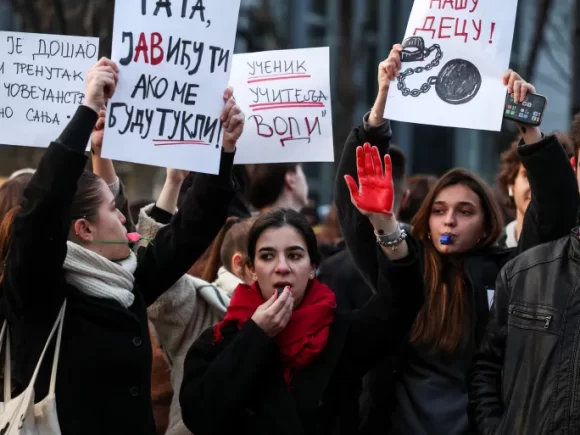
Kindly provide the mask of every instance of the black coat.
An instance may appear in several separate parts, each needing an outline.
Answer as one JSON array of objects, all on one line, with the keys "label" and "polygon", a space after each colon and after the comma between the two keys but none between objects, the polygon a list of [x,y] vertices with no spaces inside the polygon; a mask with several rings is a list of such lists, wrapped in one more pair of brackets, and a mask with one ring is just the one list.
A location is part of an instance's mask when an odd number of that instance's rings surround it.
[{"label": "black coat", "polygon": [[[357,386],[361,376],[392,347],[391,336],[398,336],[397,330],[388,330],[388,325],[398,324],[406,330],[412,320],[391,311],[393,303],[388,291],[376,294],[363,309],[350,313],[336,312],[326,348],[307,368],[295,372],[290,389],[285,384],[278,346],[250,319],[239,331],[236,324],[223,327],[224,340],[214,344],[213,328],[205,331],[191,348],[185,361],[183,382],[180,394],[180,400],[184,424],[196,435],[227,435],[233,433],[243,435],[354,435],[358,427],[358,407],[356,401]],[[383,282],[384,277],[377,276],[374,283]]]},{"label": "black coat", "polygon": [[580,352],[579,319],[580,295],[578,288],[580,273],[580,243],[577,230],[562,239],[531,249],[506,265],[497,279],[495,304],[490,314],[490,320],[480,350],[476,353],[470,381],[470,410],[477,427],[477,433],[484,435],[524,434],[528,435],[559,434],[577,434],[580,430]]},{"label": "black coat", "polygon": [[[476,347],[480,343],[489,317],[488,290],[494,290],[498,273],[505,264],[523,250],[564,236],[574,227],[580,198],[576,179],[565,152],[555,136],[548,136],[537,144],[521,145],[518,149],[519,157],[526,169],[532,193],[532,199],[526,215],[518,249],[504,249],[492,247],[473,253],[465,258],[464,271],[471,294],[471,320],[474,327],[473,336]],[[412,266],[385,261],[382,268],[378,265],[385,257],[382,251],[377,250],[373,229],[368,219],[352,205],[349,192],[343,176],[349,174],[356,178],[356,147],[368,142],[378,147],[381,153],[387,153],[391,138],[390,129],[372,129],[356,128],[351,133],[344,147],[336,178],[336,202],[341,229],[350,252],[357,267],[367,282],[379,272],[385,275],[392,291],[402,289],[405,293],[397,298],[402,304],[393,308],[399,312],[405,311],[410,316],[416,316],[418,312],[417,298],[423,298],[424,291],[423,270],[423,249],[421,243],[412,237],[408,239],[410,250],[409,261],[416,259]],[[392,341],[399,343],[399,347],[391,349],[392,358],[385,359],[367,379],[369,395],[364,402],[366,407],[363,411],[363,434],[386,433],[395,396],[394,387],[399,375],[399,368],[405,365],[405,353],[410,328]],[[408,303],[405,297],[412,298]],[[375,287],[375,291],[384,291]]]},{"label": "black coat", "polygon": [[[155,434],[150,392],[152,353],[149,335],[146,308],[185,273],[211,242],[225,221],[229,203],[234,191],[230,173],[234,155],[223,153],[220,176],[199,174],[179,211],[168,226],[160,230],[141,257],[135,273],[134,302],[128,310],[112,300],[95,298],[84,294],[65,282],[63,264],[67,251],[67,241],[71,225],[70,210],[77,183],[86,163],[84,151],[98,114],[82,105],[58,140],[50,145],[24,194],[23,209],[13,222],[12,231],[13,240],[7,263],[3,289],[2,310],[10,323],[16,360],[15,375],[20,385],[27,385],[58,312],[65,298],[67,302],[56,388],[56,401],[59,421],[63,435]],[[47,393],[53,349],[52,345],[36,385],[36,399],[43,399]]]}]

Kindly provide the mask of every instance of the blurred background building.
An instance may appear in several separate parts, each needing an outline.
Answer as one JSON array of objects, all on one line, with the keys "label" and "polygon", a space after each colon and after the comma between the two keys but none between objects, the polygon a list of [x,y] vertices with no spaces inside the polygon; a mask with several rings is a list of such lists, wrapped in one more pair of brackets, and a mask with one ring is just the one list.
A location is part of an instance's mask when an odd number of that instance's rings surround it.
[{"label": "blurred background building", "polygon": [[[377,88],[377,64],[387,56],[392,45],[403,38],[413,0],[242,0],[236,47],[236,53],[279,49],[330,46],[332,94],[334,125],[335,161],[339,158],[343,143],[350,129],[359,122],[374,100]],[[571,117],[572,74],[575,45],[572,41],[575,21],[572,0],[520,0],[510,66],[536,85],[538,92],[547,96],[549,104],[542,126],[545,133],[554,130],[567,131]],[[460,166],[471,169],[493,183],[500,152],[507,147],[514,134],[513,127],[506,125],[497,133],[399,123],[394,123],[394,141],[408,154],[410,173],[429,173],[440,174],[453,167]],[[114,0],[0,0],[0,29],[63,34],[100,36],[103,56],[110,51]],[[130,197],[135,200],[154,198],[165,176],[164,169],[117,162],[117,168],[128,188]],[[334,165],[330,163],[305,164],[313,198],[320,204],[328,204],[333,198]],[[35,166],[42,150],[4,146],[0,152],[0,178],[23,166]]]}]

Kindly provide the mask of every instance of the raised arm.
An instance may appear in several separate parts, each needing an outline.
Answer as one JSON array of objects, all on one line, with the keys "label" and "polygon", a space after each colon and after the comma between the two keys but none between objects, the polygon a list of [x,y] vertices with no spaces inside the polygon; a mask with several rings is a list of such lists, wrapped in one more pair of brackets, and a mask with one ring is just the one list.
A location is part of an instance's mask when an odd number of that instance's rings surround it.
[{"label": "raised arm", "polygon": [[91,136],[91,160],[93,172],[105,181],[115,198],[116,205],[120,212],[124,215],[126,220],[124,225],[128,233],[135,232],[135,224],[130,213],[129,200],[125,193],[125,187],[117,175],[114,166],[113,161],[109,159],[105,159],[101,157],[104,134],[106,115],[106,110],[102,109],[99,113],[99,117]]},{"label": "raised arm", "polygon": [[398,70],[400,51],[395,47],[387,60],[380,64],[378,70],[378,77],[379,89],[375,103],[371,111],[365,115],[362,126],[354,129],[347,138],[338,167],[335,186],[337,211],[342,232],[347,247],[354,261],[357,268],[367,283],[376,291],[377,285],[377,264],[375,252],[376,239],[373,233],[373,227],[367,218],[352,204],[350,192],[345,180],[346,176],[355,177],[357,173],[357,148],[368,142],[377,147],[381,155],[388,152],[392,134],[389,121],[384,119],[383,115],[390,83]]},{"label": "raised arm", "polygon": [[[575,175],[564,149],[555,136],[543,137],[538,127],[534,127],[518,124],[522,136],[522,140],[518,148],[518,153],[521,161],[526,170],[531,192],[531,201],[524,218],[524,223],[517,248],[516,255],[532,247],[558,239],[567,235],[576,224],[577,214],[580,203],[580,196]],[[536,93],[534,86],[524,80],[515,72],[508,70],[504,75],[503,79],[508,93],[512,94],[516,101],[524,101],[527,93]]]},{"label": "raised arm", "polygon": [[495,300],[491,310],[486,332],[479,350],[475,355],[469,378],[469,409],[470,419],[476,427],[476,433],[483,435],[494,434],[501,420],[504,409],[501,396],[502,370],[505,350],[509,301],[509,294],[505,267],[498,277],[496,284]]},{"label": "raised arm", "polygon": [[15,218],[12,225],[12,241],[6,264],[3,284],[6,308],[16,315],[25,315],[35,318],[46,315],[52,318],[61,306],[64,296],[61,281],[63,277],[63,264],[67,250],[66,246],[72,221],[70,214],[71,206],[77,187],[77,183],[86,165],[85,150],[97,118],[98,109],[106,104],[107,99],[113,94],[117,81],[117,66],[110,60],[104,58],[87,74],[86,83],[85,103],[77,109],[75,114],[58,139],[50,144],[25,192],[21,211]]},{"label": "raised arm", "polygon": [[235,194],[235,184],[232,173],[236,142],[243,130],[244,116],[233,97],[233,90],[229,87],[224,96],[226,103],[222,113],[224,128],[224,136],[219,175],[196,174],[192,185],[188,191],[181,207],[167,226],[159,230],[154,240],[140,257],[135,276],[143,292],[147,305],[151,304],[177,281],[205,251],[226,221],[230,202]]}]

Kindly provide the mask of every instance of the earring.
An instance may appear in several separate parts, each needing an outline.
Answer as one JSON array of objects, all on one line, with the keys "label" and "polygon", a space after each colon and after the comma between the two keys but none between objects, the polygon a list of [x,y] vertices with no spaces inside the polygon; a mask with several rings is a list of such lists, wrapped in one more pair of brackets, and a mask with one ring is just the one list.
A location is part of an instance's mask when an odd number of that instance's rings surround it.
[{"label": "earring", "polygon": [[431,236],[429,232],[428,235],[428,239],[431,240]]},{"label": "earring", "polygon": [[315,275],[314,277],[314,274],[311,274],[310,277],[310,279],[314,279]]},{"label": "earring", "polygon": [[513,197],[513,188],[510,186],[508,189],[508,195],[511,197]]}]

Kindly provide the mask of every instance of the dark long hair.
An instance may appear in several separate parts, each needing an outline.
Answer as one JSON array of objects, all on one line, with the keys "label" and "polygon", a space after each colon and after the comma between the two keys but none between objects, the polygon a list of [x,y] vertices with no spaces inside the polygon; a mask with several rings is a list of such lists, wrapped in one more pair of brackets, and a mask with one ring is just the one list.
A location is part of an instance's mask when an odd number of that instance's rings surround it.
[{"label": "dark long hair", "polygon": [[501,212],[492,191],[486,183],[478,177],[465,169],[453,169],[442,176],[429,193],[412,222],[414,236],[422,241],[424,248],[425,268],[424,272],[425,302],[416,319],[411,334],[411,343],[427,345],[446,353],[451,353],[456,350],[464,338],[465,331],[469,330],[470,320],[468,314],[464,275],[462,267],[453,266],[450,262],[445,261],[436,249],[429,237],[429,221],[434,201],[442,190],[450,186],[463,185],[470,189],[479,197],[484,214],[485,236],[478,244],[476,249],[488,247],[495,243],[501,234],[502,228]]},{"label": "dark long hair", "polygon": [[263,214],[257,218],[250,231],[248,237],[248,246],[247,250],[248,256],[248,264],[253,267],[255,258],[257,242],[261,234],[265,231],[271,228],[281,228],[285,226],[293,226],[304,238],[311,263],[317,267],[320,262],[320,255],[318,249],[315,233],[304,215],[291,209],[282,208]]}]

